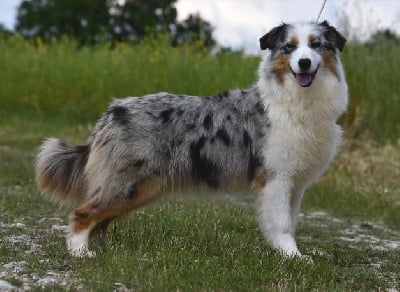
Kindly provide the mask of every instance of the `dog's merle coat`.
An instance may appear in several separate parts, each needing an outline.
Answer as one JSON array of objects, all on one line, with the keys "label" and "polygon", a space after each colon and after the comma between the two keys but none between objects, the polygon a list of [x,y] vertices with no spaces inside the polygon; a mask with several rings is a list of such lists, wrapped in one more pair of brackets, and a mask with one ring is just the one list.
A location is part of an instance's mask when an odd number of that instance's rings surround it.
[{"label": "dog's merle coat", "polygon": [[324,171],[334,155],[341,136],[341,129],[336,123],[337,118],[345,111],[347,104],[347,86],[337,52],[343,50],[345,39],[325,21],[321,23],[308,23],[282,24],[260,38],[261,49],[269,49],[259,66],[259,78],[254,85],[246,89],[235,89],[214,96],[204,97],[160,93],[138,97],[115,99],[97,123],[85,146],[72,146],[59,139],[49,138],[42,144],[36,163],[36,174],[39,187],[56,194],[63,201],[68,200],[82,203],[71,215],[67,246],[73,256],[94,255],[88,249],[89,236],[105,229],[113,219],[156,198],[162,193],[203,189],[204,185],[213,192],[238,190],[242,192],[253,190],[259,195],[258,213],[261,228],[270,244],[287,255],[300,255],[294,237],[303,193]]},{"label": "dog's merle coat", "polygon": [[[214,96],[208,97],[177,95],[166,93],[153,94],[137,98],[118,99],[113,101],[108,110],[98,122],[88,142],[89,147],[105,147],[109,154],[104,158],[109,166],[110,172],[130,176],[132,181],[140,181],[152,176],[158,177],[167,184],[176,184],[172,187],[178,188],[193,183],[203,183],[213,188],[237,187],[236,183],[245,184],[251,183],[262,164],[261,148],[267,138],[269,124],[267,111],[264,107],[256,86],[248,89],[237,89]],[[109,196],[108,190],[103,190],[102,198]],[[114,165],[112,161],[121,161]],[[127,154],[124,149],[130,149]],[[127,192],[121,189],[120,193]]]}]

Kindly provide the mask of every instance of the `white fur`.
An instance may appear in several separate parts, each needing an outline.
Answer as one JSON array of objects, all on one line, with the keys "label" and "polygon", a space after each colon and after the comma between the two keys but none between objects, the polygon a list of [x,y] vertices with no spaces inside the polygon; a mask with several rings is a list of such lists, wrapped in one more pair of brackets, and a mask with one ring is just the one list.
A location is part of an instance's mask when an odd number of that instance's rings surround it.
[{"label": "white fur", "polygon": [[73,232],[69,231],[67,235],[66,244],[67,244],[67,248],[70,254],[75,257],[93,257],[95,256],[95,252],[89,250],[89,245],[88,243],[90,231],[91,231],[92,227],[88,227],[90,228],[85,229],[78,233]]},{"label": "white fur", "polygon": [[[259,204],[259,219],[261,228],[270,244],[287,256],[300,255],[294,238],[301,201],[305,189],[319,178],[332,159],[341,140],[341,129],[335,122],[347,107],[347,86],[341,64],[338,59],[337,69],[338,77],[321,66],[311,86],[305,88],[298,85],[292,73],[286,74],[283,85],[277,83],[276,79],[265,77],[271,66],[270,53],[267,53],[260,66],[258,86],[263,94],[262,98],[265,106],[268,110],[271,123],[270,135],[264,149],[265,164],[276,173],[273,180],[268,182],[262,192]],[[318,54],[307,46],[307,38],[313,26],[301,24],[290,33],[296,33],[299,40],[298,50],[292,54],[290,63],[297,64],[299,59],[306,57],[311,59],[313,71],[319,66],[322,59]],[[297,65],[293,65],[293,70],[298,70]]]},{"label": "white fur", "polygon": [[299,44],[297,48],[291,55],[290,62],[290,66],[295,73],[300,73],[301,71],[298,64],[298,60],[303,58],[307,58],[311,60],[311,67],[308,72],[313,72],[317,69],[318,65],[321,61],[321,56],[315,51],[310,48],[308,44],[308,38],[311,33],[317,33],[315,30],[315,26],[311,25],[308,23],[299,23],[291,30],[289,32],[288,38],[295,37],[299,40]]}]

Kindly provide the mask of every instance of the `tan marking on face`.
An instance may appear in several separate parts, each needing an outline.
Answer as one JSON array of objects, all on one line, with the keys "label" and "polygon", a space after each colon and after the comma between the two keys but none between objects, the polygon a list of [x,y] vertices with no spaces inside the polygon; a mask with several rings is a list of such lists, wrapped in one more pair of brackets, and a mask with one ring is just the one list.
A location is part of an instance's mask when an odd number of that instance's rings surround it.
[{"label": "tan marking on face", "polygon": [[285,80],[285,76],[289,71],[290,69],[289,64],[290,60],[290,56],[286,55],[279,55],[273,62],[273,71],[277,76],[278,82],[282,84],[283,84]]},{"label": "tan marking on face", "polygon": [[297,47],[299,43],[299,39],[295,36],[294,36],[290,39],[290,43]]},{"label": "tan marking on face", "polygon": [[340,81],[340,78],[338,72],[337,73],[336,66],[337,62],[336,57],[332,54],[324,54],[323,57],[323,61],[324,65],[330,72],[336,76],[339,81]]},{"label": "tan marking on face", "polygon": [[311,35],[308,36],[308,41],[310,45],[312,43],[316,40],[316,36],[311,34]]}]

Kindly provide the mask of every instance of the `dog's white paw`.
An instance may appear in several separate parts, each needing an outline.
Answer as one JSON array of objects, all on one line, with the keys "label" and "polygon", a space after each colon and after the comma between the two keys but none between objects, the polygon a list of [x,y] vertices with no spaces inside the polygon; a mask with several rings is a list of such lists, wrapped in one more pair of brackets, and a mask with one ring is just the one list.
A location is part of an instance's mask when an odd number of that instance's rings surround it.
[{"label": "dog's white paw", "polygon": [[72,257],[86,258],[85,257],[89,258],[94,257],[96,256],[95,252],[89,250],[88,245],[88,241],[89,229],[82,231],[78,233],[69,232],[66,240],[67,248]]},{"label": "dog's white paw", "polygon": [[292,235],[288,233],[284,233],[273,236],[271,242],[272,246],[282,253],[282,255],[289,258],[292,257],[301,257],[301,254],[297,247],[297,245]]}]

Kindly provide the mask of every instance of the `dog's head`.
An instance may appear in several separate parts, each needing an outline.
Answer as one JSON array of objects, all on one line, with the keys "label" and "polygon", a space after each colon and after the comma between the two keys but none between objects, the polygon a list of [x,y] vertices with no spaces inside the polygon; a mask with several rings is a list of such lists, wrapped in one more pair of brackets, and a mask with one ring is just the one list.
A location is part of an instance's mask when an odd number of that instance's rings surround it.
[{"label": "dog's head", "polygon": [[343,51],[346,40],[334,27],[330,26],[328,22],[326,21],[320,23],[310,22],[303,22],[292,24],[283,24],[274,28],[262,37],[260,39],[260,46],[262,50],[270,49],[271,72],[276,75],[277,79],[280,83],[284,83],[287,78],[294,78],[299,86],[304,87],[310,87],[313,83],[314,79],[320,70],[335,75],[339,80],[340,78],[337,66],[337,51]]}]

